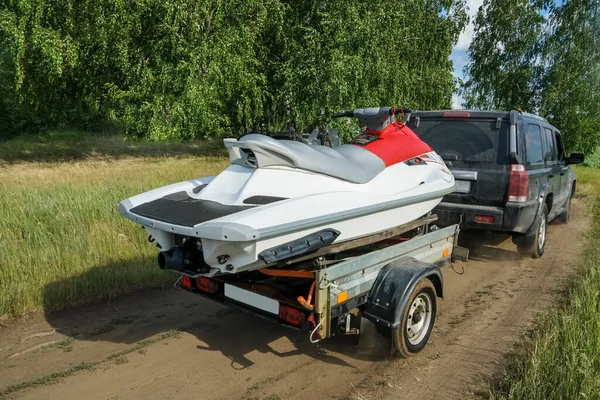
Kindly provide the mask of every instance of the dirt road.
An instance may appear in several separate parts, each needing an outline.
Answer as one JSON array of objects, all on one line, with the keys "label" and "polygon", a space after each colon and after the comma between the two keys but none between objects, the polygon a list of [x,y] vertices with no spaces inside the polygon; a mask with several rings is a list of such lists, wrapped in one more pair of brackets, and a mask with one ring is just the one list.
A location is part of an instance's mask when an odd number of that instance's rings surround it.
[{"label": "dirt road", "polygon": [[445,300],[439,302],[438,317],[430,342],[422,353],[410,359],[372,361],[357,354],[357,337],[335,337],[317,348],[309,343],[306,336],[169,287],[124,297],[110,303],[76,309],[49,316],[39,315],[0,328],[0,391],[14,384],[8,397],[28,399],[167,399],[171,398],[218,399],[396,399],[463,398],[499,369],[499,362],[538,312],[548,307],[554,291],[572,268],[580,252],[587,221],[581,202],[574,201],[573,217],[568,225],[551,224],[545,254],[540,260],[522,259],[508,238],[462,235],[463,244],[472,249],[471,260],[464,264],[464,274],[459,275],[449,266],[443,268],[446,292]]}]

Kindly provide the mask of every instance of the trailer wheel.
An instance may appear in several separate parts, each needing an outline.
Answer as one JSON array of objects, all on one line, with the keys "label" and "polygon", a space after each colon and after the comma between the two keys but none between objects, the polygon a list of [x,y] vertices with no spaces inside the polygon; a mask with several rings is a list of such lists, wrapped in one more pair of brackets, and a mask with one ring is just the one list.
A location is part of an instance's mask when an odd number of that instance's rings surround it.
[{"label": "trailer wheel", "polygon": [[429,339],[434,325],[436,314],[436,294],[434,285],[429,279],[424,278],[417,283],[410,296],[404,311],[401,325],[397,328],[392,330],[392,339],[395,353],[402,357],[408,357],[416,354],[424,348]]}]

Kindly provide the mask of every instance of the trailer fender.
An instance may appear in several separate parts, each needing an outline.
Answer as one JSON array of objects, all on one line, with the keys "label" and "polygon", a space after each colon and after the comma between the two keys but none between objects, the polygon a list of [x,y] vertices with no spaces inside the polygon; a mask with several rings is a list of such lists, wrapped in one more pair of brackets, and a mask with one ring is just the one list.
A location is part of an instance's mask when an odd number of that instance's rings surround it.
[{"label": "trailer fender", "polygon": [[388,264],[380,270],[368,297],[363,316],[375,323],[391,329],[398,328],[401,323],[405,307],[412,292],[416,285],[421,279],[426,278],[432,281],[438,297],[443,298],[443,279],[440,269],[437,265],[420,261],[414,258],[406,258]]}]

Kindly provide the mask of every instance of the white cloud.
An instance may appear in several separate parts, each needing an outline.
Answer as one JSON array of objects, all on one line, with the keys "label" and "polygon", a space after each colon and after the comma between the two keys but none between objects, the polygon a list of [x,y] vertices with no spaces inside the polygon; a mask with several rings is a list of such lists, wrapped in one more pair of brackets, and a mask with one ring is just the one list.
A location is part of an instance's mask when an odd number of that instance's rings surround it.
[{"label": "white cloud", "polygon": [[474,32],[474,20],[477,13],[479,9],[483,3],[483,0],[466,0],[467,8],[467,12],[469,16],[469,23],[466,27],[464,31],[460,34],[457,45],[456,44],[455,49],[462,50],[467,50],[470,45],[473,38]]},{"label": "white cloud", "polygon": [[452,109],[460,109],[462,108],[461,104],[463,100],[459,95],[455,93],[452,97]]}]

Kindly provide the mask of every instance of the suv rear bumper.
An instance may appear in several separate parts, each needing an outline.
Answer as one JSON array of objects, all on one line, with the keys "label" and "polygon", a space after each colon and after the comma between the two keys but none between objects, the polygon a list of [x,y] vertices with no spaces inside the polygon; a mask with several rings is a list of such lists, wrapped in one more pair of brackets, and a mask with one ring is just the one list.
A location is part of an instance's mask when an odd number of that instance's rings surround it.
[{"label": "suv rear bumper", "polygon": [[[439,224],[443,226],[460,223],[460,229],[477,229],[511,233],[526,233],[534,222],[538,210],[539,202],[535,200],[524,203],[507,203],[505,207],[498,207],[456,203],[442,202],[431,211],[438,215]],[[494,217],[494,222],[480,222],[475,220],[475,216],[489,216]]]}]

